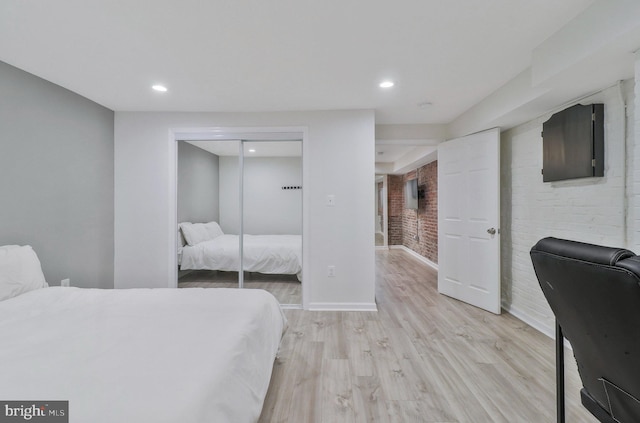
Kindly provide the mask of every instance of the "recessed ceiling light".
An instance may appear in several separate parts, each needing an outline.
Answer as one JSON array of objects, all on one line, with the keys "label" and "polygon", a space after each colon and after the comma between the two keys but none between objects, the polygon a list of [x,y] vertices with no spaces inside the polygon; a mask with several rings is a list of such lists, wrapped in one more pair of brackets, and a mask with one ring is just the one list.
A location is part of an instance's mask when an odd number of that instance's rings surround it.
[{"label": "recessed ceiling light", "polygon": [[255,153],[257,151],[254,149],[249,149],[248,151],[251,153]]},{"label": "recessed ceiling light", "polygon": [[392,81],[387,80],[380,83],[379,86],[382,88],[390,88],[394,86],[394,82]]},{"label": "recessed ceiling light", "polygon": [[159,92],[167,92],[167,88],[165,86],[156,84],[158,85],[152,85],[152,89]]}]

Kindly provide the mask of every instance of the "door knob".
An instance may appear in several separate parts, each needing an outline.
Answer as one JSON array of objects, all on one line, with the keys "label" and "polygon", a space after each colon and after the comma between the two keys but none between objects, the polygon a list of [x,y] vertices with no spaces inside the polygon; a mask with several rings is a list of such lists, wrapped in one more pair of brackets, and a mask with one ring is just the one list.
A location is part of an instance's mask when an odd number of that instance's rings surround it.
[{"label": "door knob", "polygon": [[491,235],[495,235],[496,233],[496,229],[494,228],[489,228],[488,230],[487,228],[487,233]]}]

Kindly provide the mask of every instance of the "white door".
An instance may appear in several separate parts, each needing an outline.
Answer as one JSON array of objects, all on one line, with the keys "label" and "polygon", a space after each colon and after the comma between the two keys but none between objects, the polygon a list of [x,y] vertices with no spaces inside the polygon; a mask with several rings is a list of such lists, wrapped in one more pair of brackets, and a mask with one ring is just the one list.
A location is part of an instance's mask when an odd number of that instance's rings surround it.
[{"label": "white door", "polygon": [[499,128],[486,131],[442,143],[438,148],[438,292],[460,300],[494,313],[500,314],[500,238],[499,233],[500,211]]}]

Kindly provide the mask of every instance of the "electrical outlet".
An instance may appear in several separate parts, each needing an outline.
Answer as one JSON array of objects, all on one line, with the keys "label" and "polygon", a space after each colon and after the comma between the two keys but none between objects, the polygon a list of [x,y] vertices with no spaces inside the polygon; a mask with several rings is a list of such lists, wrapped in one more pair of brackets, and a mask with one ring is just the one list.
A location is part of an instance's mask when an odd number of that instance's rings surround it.
[{"label": "electrical outlet", "polygon": [[333,265],[329,265],[328,267],[327,276],[330,277],[335,277],[335,266]]},{"label": "electrical outlet", "polygon": [[66,278],[68,279],[65,279],[61,280],[61,286],[64,287],[69,287],[70,285],[70,279]]}]

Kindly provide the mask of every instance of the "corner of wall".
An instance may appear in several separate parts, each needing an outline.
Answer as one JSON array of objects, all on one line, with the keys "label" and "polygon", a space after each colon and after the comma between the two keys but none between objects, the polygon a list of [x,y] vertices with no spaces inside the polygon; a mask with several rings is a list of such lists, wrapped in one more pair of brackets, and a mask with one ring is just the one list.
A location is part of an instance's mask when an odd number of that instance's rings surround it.
[{"label": "corner of wall", "polygon": [[[542,167],[542,124],[547,116],[538,118],[501,133],[501,207],[503,211],[501,219],[502,235],[502,307],[532,326],[546,333],[553,331],[554,317],[538,284],[529,255],[530,248],[541,238],[551,236],[610,246],[623,246],[628,236],[628,224],[634,225],[635,218],[630,219],[628,213],[640,211],[640,200],[632,192],[637,192],[640,185],[640,173],[629,168],[640,162],[636,148],[631,164],[629,158],[629,122],[625,125],[625,110],[620,98],[619,86],[613,86],[581,101],[585,103],[605,103],[605,176],[601,178],[590,178],[549,183],[543,183],[540,171]],[[627,84],[626,97],[637,103],[637,90],[635,97]],[[633,187],[625,180],[634,174]],[[637,246],[638,230],[633,228]],[[636,107],[635,123],[640,122]],[[637,139],[637,128],[633,138]]]}]

